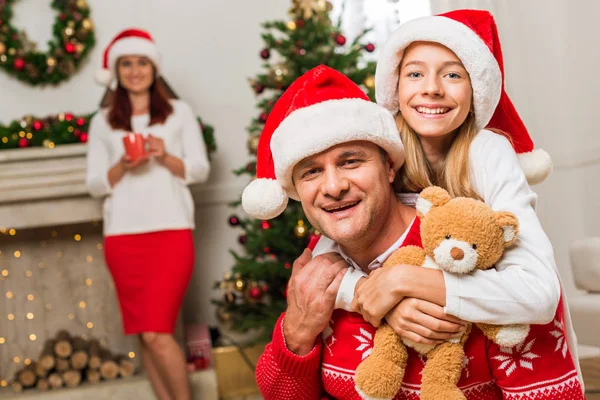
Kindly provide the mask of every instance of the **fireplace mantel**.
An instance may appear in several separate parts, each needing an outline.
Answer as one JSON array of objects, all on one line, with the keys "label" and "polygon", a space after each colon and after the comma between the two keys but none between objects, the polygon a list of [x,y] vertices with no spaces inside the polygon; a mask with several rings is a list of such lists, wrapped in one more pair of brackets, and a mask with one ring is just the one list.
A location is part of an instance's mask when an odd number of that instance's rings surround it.
[{"label": "fireplace mantel", "polygon": [[[13,228],[28,228],[97,221],[102,220],[102,200],[90,198],[85,182],[86,172],[86,144],[59,145],[54,148],[34,148],[7,150],[0,151],[0,227]],[[227,203],[238,198],[243,188],[243,182],[232,180],[226,184],[207,184],[195,185],[191,187],[196,206]],[[214,163],[219,161],[213,160],[213,169],[217,169]]]}]

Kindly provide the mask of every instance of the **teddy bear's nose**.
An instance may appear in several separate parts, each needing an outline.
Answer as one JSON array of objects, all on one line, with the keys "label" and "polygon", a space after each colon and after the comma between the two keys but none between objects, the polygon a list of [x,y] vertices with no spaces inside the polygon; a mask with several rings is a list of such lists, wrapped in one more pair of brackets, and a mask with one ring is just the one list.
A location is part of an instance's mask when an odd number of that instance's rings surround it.
[{"label": "teddy bear's nose", "polygon": [[459,248],[455,247],[453,248],[452,248],[450,253],[453,259],[458,261],[463,259],[464,257],[464,251]]}]

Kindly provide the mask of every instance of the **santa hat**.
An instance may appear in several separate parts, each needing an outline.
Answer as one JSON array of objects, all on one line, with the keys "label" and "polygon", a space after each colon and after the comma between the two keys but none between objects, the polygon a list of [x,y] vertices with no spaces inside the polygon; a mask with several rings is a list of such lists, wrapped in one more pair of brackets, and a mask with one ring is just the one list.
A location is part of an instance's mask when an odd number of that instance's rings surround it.
[{"label": "santa hat", "polygon": [[552,163],[549,155],[541,149],[534,150],[534,144],[525,126],[504,89],[504,71],[502,51],[495,21],[489,12],[481,10],[457,10],[443,14],[419,18],[402,24],[392,35],[382,50],[376,72],[376,100],[395,115],[399,112],[398,97],[398,69],[402,59],[404,50],[412,43],[418,41],[433,42],[441,44],[453,51],[463,64],[470,76],[473,92],[473,102],[476,125],[478,129],[493,128],[501,130],[508,135],[519,158],[521,165],[530,184],[536,184],[542,182],[552,170]]},{"label": "santa hat", "polygon": [[103,55],[103,69],[96,71],[95,78],[96,82],[104,86],[109,86],[116,76],[116,63],[120,56],[133,55],[144,56],[151,60],[155,67],[158,75],[160,57],[155,42],[151,35],[147,32],[141,29],[131,28],[120,32],[109,44],[106,48]]},{"label": "santa hat", "polygon": [[387,152],[394,168],[398,170],[404,161],[404,151],[393,116],[384,108],[369,100],[364,91],[343,74],[326,66],[322,65],[312,69],[293,82],[277,101],[269,115],[260,138],[257,151],[257,167],[256,178],[244,190],[242,196],[242,206],[250,216],[261,219],[271,219],[281,214],[286,207],[289,198],[299,200],[292,179],[293,168],[297,163],[305,158],[319,153],[339,144],[352,141],[368,141],[376,144]]}]

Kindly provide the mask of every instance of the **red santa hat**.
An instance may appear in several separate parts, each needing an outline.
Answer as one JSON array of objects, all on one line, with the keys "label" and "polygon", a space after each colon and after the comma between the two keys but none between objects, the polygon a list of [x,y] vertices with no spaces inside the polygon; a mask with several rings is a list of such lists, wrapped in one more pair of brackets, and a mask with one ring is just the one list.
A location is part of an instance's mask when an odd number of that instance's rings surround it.
[{"label": "red santa hat", "polygon": [[399,112],[398,97],[398,69],[402,59],[404,50],[412,43],[418,41],[433,42],[441,44],[453,51],[463,64],[470,76],[473,91],[474,115],[478,129],[491,128],[500,129],[508,135],[519,158],[521,165],[530,184],[536,184],[542,182],[552,170],[552,163],[549,155],[541,149],[534,149],[534,144],[524,124],[504,89],[504,74],[503,57],[496,24],[492,15],[488,11],[478,10],[457,10],[443,14],[415,19],[402,24],[392,35],[383,48],[377,66],[375,83],[376,83],[376,100],[395,115]]},{"label": "red santa hat", "polygon": [[242,206],[250,216],[261,219],[271,219],[281,214],[286,207],[289,198],[299,200],[292,179],[293,168],[302,159],[319,153],[339,144],[352,141],[368,141],[376,144],[387,152],[395,169],[399,169],[404,161],[404,149],[393,116],[383,107],[369,100],[364,91],[343,74],[326,66],[322,65],[312,69],[293,82],[277,101],[269,115],[260,138],[257,151],[257,169],[256,178],[244,190],[242,196]]},{"label": "red santa hat", "polygon": [[158,75],[160,57],[154,40],[149,32],[136,28],[131,28],[123,31],[116,35],[106,48],[103,55],[103,69],[96,71],[95,78],[96,82],[104,86],[109,86],[116,76],[116,63],[120,56],[133,55],[144,56],[151,60],[155,67]]}]

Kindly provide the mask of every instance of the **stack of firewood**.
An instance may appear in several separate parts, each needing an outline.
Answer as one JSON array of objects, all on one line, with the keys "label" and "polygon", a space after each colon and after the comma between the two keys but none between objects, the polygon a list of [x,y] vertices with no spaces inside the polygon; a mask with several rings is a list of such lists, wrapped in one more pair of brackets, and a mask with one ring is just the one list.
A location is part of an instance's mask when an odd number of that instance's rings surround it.
[{"label": "stack of firewood", "polygon": [[59,331],[55,338],[47,341],[38,360],[30,363],[16,373],[12,385],[14,392],[21,392],[27,388],[36,388],[42,391],[59,388],[64,386],[72,388],[78,386],[85,381],[94,384],[103,380],[112,380],[121,377],[125,378],[134,375],[134,365],[128,357],[121,355],[114,355],[95,339],[86,340],[77,336],[72,336],[66,331]]}]

